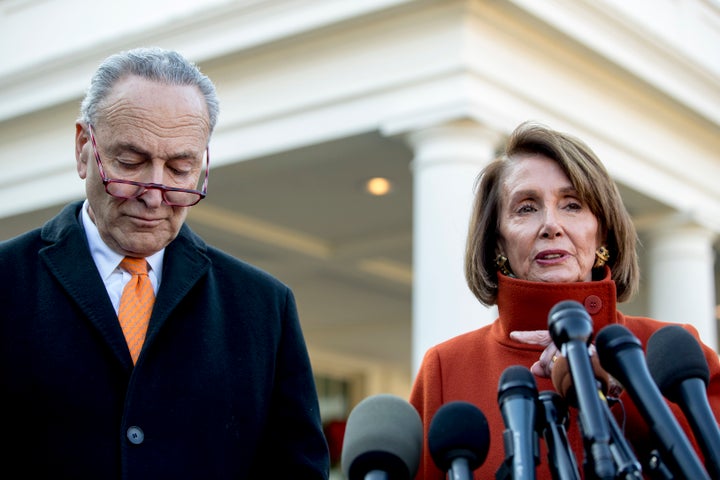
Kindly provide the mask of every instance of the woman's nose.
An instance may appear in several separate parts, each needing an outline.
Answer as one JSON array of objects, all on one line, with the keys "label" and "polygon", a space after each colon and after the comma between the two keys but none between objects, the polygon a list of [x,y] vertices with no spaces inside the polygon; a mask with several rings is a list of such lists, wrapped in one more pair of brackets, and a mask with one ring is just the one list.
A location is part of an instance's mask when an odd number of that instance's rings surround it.
[{"label": "woman's nose", "polygon": [[562,229],[555,214],[550,210],[546,210],[542,227],[541,232],[541,236],[544,238],[556,237],[562,234]]}]

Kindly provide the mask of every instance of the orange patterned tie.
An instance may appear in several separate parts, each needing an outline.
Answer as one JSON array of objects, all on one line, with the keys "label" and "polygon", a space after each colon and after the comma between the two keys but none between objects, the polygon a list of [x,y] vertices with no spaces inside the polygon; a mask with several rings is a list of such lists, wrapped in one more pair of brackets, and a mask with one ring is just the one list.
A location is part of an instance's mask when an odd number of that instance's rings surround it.
[{"label": "orange patterned tie", "polygon": [[119,321],[124,333],[134,363],[136,362],[144,341],[155,298],[152,284],[147,274],[147,263],[144,258],[125,257],[119,265],[133,276],[124,288],[120,301],[118,313]]}]

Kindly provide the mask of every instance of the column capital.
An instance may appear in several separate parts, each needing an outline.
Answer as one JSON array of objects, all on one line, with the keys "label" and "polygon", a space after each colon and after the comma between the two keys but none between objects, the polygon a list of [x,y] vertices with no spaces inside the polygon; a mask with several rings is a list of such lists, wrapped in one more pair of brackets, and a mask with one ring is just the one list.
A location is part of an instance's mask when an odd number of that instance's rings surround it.
[{"label": "column capital", "polygon": [[678,211],[666,213],[649,215],[640,217],[634,219],[635,226],[638,231],[651,237],[668,237],[691,236],[697,238],[701,238],[710,244],[720,238],[720,233],[707,226],[703,223],[697,220],[695,216],[690,212],[683,212]]},{"label": "column capital", "polygon": [[457,119],[448,122],[427,126],[415,130],[404,132],[403,137],[414,153],[413,167],[426,166],[439,163],[457,163],[479,165],[483,165],[495,158],[501,145],[503,138],[502,132],[498,130],[470,119]]}]

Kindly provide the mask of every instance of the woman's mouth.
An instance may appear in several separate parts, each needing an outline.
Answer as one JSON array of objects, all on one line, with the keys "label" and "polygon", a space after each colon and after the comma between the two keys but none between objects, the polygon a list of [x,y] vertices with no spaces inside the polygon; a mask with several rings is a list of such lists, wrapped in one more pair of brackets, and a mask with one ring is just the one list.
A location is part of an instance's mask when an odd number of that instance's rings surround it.
[{"label": "woman's mouth", "polygon": [[551,264],[553,263],[557,263],[564,260],[568,255],[568,253],[564,251],[548,251],[544,252],[540,252],[537,256],[536,254],[535,260],[541,263],[547,263]]}]

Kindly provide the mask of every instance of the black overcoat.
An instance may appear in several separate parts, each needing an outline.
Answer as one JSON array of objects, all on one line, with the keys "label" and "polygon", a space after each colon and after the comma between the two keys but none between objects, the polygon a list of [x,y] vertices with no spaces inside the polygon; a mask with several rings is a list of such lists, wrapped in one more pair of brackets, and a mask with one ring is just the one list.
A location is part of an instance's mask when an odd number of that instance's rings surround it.
[{"label": "black overcoat", "polygon": [[323,436],[313,375],[292,291],[273,276],[207,245],[185,225],[166,250],[162,276],[144,347],[134,368],[117,317],[91,255],[78,215],[82,202],[70,204],[44,226],[0,244],[0,392],[4,446],[0,448],[0,474],[4,478],[70,478],[78,480],[328,478],[328,448]]}]

